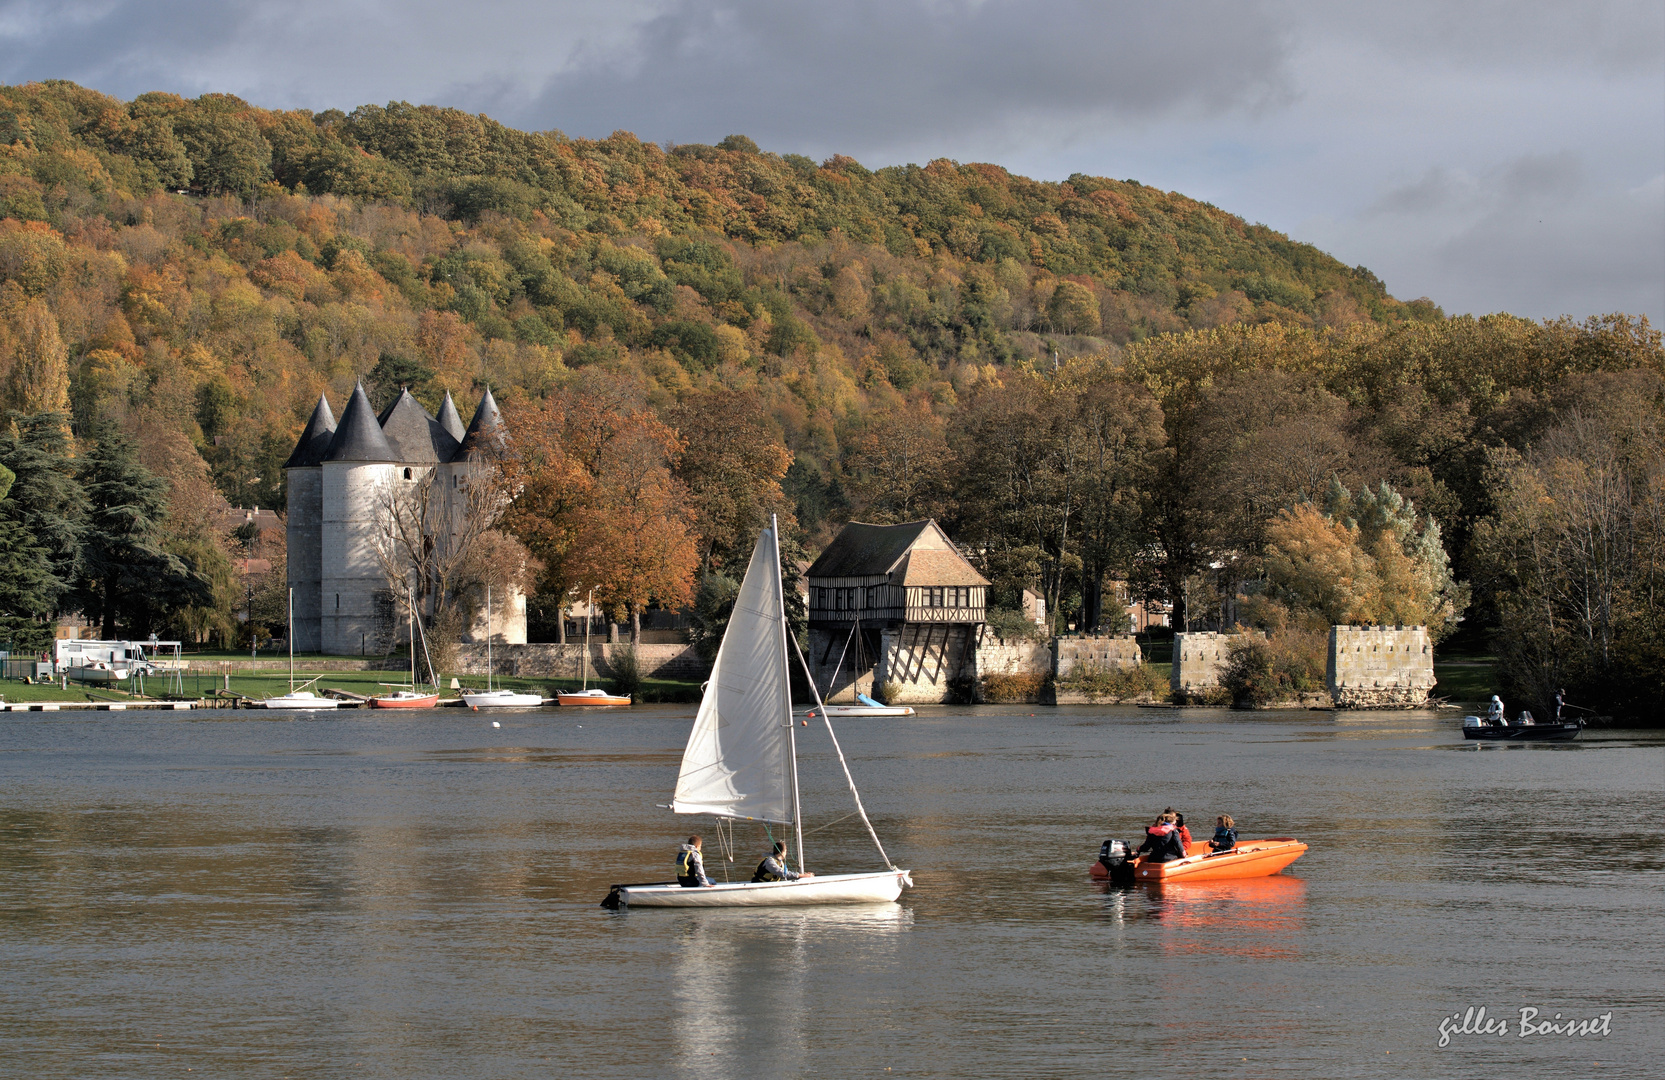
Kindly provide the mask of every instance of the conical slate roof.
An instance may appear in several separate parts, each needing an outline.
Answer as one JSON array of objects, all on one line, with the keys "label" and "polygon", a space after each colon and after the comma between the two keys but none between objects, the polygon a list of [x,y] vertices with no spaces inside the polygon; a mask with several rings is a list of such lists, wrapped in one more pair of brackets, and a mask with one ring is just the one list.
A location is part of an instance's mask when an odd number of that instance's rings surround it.
[{"label": "conical slate roof", "polygon": [[323,459],[337,426],[325,394],[321,394],[318,402],[292,453],[283,467],[287,469],[319,466]]},{"label": "conical slate roof", "polygon": [[460,444],[465,436],[465,429],[458,413],[451,394],[447,391],[436,421],[451,437],[455,443]]},{"label": "conical slate roof", "polygon": [[499,409],[488,387],[453,459],[460,460],[471,458],[477,454],[494,457],[502,456],[507,450],[507,434]]},{"label": "conical slate roof", "polygon": [[409,464],[433,464],[451,459],[459,444],[416,400],[407,390],[402,390],[399,397],[379,418],[384,435],[400,461]]},{"label": "conical slate roof", "polygon": [[324,462],[395,462],[399,460],[378,422],[363,386],[360,382],[356,387],[326,452],[323,458]]}]

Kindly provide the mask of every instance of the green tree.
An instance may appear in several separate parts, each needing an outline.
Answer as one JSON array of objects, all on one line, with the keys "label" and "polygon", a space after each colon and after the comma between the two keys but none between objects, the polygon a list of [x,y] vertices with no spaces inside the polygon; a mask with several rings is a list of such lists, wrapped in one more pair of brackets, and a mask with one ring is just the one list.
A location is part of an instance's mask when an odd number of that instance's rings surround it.
[{"label": "green tree", "polygon": [[206,605],[212,603],[212,584],[161,545],[162,526],[167,510],[168,484],[140,464],[133,442],[109,424],[93,434],[97,442],[79,470],[88,505],[82,571],[75,595],[83,611],[101,622],[103,638],[115,639],[119,627],[132,636],[141,636],[173,610],[193,604]]},{"label": "green tree", "polygon": [[[52,620],[63,585],[50,572],[46,549],[37,543],[22,523],[8,513],[6,493],[0,489],[0,641],[7,641],[14,652],[36,651],[49,647],[54,635]],[[8,487],[5,477],[0,477],[0,488]]]},{"label": "green tree", "polygon": [[17,525],[28,542],[40,548],[50,594],[49,608],[55,612],[79,571],[87,503],[69,454],[68,417],[60,412],[13,417],[11,430],[0,429],[0,463],[15,475],[8,498],[0,502],[0,517]]}]

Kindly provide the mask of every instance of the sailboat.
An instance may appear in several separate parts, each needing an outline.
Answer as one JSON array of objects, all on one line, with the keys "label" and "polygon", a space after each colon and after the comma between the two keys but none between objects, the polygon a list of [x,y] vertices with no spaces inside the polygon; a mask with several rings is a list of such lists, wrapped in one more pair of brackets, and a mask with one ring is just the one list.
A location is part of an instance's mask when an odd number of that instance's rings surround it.
[{"label": "sailboat", "polygon": [[431,708],[437,706],[439,694],[419,692],[416,687],[416,632],[414,614],[414,591],[408,589],[407,598],[410,644],[410,683],[408,689],[400,689],[388,694],[371,697],[369,703],[372,708],[384,709],[393,708]]},{"label": "sailboat", "polygon": [[[720,819],[790,826],[794,830],[800,873],[803,867],[802,828],[789,675],[789,647],[809,672],[787,625],[775,521],[757,541],[688,740],[671,809],[678,814],[713,815]],[[826,724],[860,816],[888,869],[869,873],[817,875],[792,881],[724,884],[694,888],[668,883],[615,885],[603,905],[610,907],[734,907],[878,903],[894,902],[911,880],[908,871],[891,864],[868,818],[829,720]]]},{"label": "sailboat", "polygon": [[[851,705],[818,705],[823,716],[859,717],[915,716],[915,709],[907,706],[888,706],[858,690],[854,693],[858,703]],[[846,642],[829,684],[829,697],[836,687],[836,681],[844,656],[853,641],[856,647],[856,654],[852,661],[853,672],[861,672],[861,643],[859,617],[859,611],[854,613],[854,620],[850,638]],[[813,711],[808,715],[815,715]]]},{"label": "sailboat", "polygon": [[565,693],[557,692],[557,700],[561,706],[630,706],[632,702],[629,696],[611,695],[600,689],[590,690],[587,685],[591,622],[593,621],[593,588],[587,600],[584,646],[582,661],[582,671],[583,685],[580,692]]},{"label": "sailboat", "polygon": [[305,683],[302,689],[297,690],[294,683],[293,587],[288,592],[288,630],[289,690],[286,694],[264,699],[260,704],[262,708],[282,710],[332,710],[339,707],[340,702],[336,699],[321,697],[304,688],[324,676],[317,676]]},{"label": "sailboat", "polygon": [[488,585],[486,599],[487,633],[487,688],[483,691],[466,691],[461,695],[464,702],[470,709],[489,708],[515,708],[538,707],[544,703],[540,694],[522,693],[504,689],[491,689],[491,679],[493,670],[491,616],[492,593]]}]

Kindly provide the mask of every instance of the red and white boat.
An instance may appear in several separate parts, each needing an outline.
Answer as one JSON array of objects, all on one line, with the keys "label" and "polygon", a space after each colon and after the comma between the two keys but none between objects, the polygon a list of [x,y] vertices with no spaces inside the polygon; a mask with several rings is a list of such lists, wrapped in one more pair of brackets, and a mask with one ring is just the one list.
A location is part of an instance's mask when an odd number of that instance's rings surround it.
[{"label": "red and white boat", "polygon": [[371,697],[369,701],[370,707],[381,709],[421,709],[438,707],[439,693],[426,693],[410,690],[400,690],[389,694]]}]

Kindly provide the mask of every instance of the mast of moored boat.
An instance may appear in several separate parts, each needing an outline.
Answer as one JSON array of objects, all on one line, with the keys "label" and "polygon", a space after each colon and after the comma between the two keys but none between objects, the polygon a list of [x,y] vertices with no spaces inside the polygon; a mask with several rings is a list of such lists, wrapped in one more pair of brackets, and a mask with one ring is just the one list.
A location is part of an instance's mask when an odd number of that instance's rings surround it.
[{"label": "mast of moored boat", "polygon": [[583,654],[581,658],[582,691],[587,691],[587,680],[588,660],[590,653],[590,638],[591,624],[593,620],[593,587],[588,592],[586,607],[586,618]]},{"label": "mast of moored boat", "polygon": [[492,684],[492,637],[491,614],[491,588],[488,584],[486,602],[487,638],[487,692],[491,692]]},{"label": "mast of moored boat", "polygon": [[287,612],[288,626],[288,649],[289,671],[288,676],[290,693],[294,693],[293,680],[294,675],[293,668],[294,651],[293,646],[293,587],[288,590]]},{"label": "mast of moored boat", "polygon": [[410,652],[411,691],[413,695],[416,690],[416,673],[414,611],[414,589],[407,586],[407,599],[408,629]]},{"label": "mast of moored boat", "polygon": [[795,748],[795,723],[791,708],[790,673],[790,654],[787,650],[790,633],[784,596],[784,584],[781,577],[781,561],[778,531],[778,516],[772,513],[770,534],[774,550],[775,585],[780,591],[781,603],[780,608],[781,648],[786,676],[786,694],[785,717],[789,740],[790,781],[793,807],[793,823],[800,874],[804,872],[805,863],[798,776]]}]

